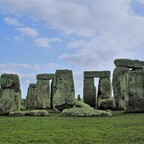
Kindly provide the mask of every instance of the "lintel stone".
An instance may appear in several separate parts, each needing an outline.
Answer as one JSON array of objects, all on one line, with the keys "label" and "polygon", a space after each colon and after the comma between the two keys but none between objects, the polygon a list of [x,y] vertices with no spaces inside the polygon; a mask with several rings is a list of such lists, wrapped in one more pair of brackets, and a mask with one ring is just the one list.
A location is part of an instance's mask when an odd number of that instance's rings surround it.
[{"label": "lintel stone", "polygon": [[54,79],[55,74],[54,74],[42,73],[44,74],[39,74],[36,76],[37,80],[49,80]]},{"label": "lintel stone", "polygon": [[109,72],[111,71],[84,71],[84,77],[87,78],[97,77],[104,78],[109,78],[111,73]]},{"label": "lintel stone", "polygon": [[134,68],[143,69],[144,65],[144,61],[135,60],[127,59],[115,59],[115,60],[114,62],[115,66],[119,67],[123,67]]}]

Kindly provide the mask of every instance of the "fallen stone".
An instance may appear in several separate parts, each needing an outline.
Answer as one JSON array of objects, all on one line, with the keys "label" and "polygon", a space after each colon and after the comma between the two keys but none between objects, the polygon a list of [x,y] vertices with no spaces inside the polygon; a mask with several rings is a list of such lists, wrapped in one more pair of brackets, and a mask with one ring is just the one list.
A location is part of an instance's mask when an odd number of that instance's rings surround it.
[{"label": "fallen stone", "polygon": [[48,111],[44,110],[32,110],[30,111],[20,111],[10,112],[9,115],[12,116],[48,116],[49,115]]},{"label": "fallen stone", "polygon": [[112,115],[111,111],[107,111],[97,110],[94,109],[88,105],[84,103],[79,101],[80,102],[76,102],[76,103],[75,107],[74,107],[70,109],[64,109],[62,112],[62,116],[66,116],[77,117],[108,117],[112,116]]},{"label": "fallen stone", "polygon": [[98,102],[98,109],[103,109],[107,110],[108,109],[112,109],[110,110],[114,109],[114,101],[111,97],[111,99],[103,99]]}]

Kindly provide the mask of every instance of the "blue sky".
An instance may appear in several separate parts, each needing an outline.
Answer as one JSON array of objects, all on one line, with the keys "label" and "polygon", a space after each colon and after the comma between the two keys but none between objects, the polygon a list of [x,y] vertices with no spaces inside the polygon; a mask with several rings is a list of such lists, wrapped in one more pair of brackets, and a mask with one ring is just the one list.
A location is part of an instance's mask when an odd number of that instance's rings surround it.
[{"label": "blue sky", "polygon": [[126,58],[143,60],[144,46],[144,0],[0,0],[0,74],[7,73],[15,73],[19,75],[21,84],[22,93],[22,97],[26,97],[27,90],[29,83],[36,83],[36,74],[43,73],[53,73],[58,69],[69,69],[73,70],[76,94],[82,94],[83,86],[83,70],[109,70],[113,71],[114,67],[113,61],[117,58]]}]

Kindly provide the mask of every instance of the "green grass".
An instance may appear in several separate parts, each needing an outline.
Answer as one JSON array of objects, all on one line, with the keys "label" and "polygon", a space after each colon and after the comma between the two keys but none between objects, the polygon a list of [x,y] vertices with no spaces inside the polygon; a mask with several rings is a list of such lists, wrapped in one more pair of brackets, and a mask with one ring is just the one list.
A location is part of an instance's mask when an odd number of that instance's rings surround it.
[{"label": "green grass", "polygon": [[144,114],[123,114],[120,112],[114,112],[114,117],[94,117],[86,118],[60,117],[55,115],[47,117],[12,117],[0,116],[0,144],[144,144]]}]

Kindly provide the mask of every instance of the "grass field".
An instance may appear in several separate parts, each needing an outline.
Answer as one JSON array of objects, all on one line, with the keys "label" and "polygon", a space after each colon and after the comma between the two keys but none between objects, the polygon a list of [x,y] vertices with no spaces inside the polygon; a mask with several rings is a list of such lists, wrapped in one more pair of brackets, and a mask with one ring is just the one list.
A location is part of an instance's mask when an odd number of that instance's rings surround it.
[{"label": "grass field", "polygon": [[64,117],[60,117],[55,115],[47,117],[27,117],[29,116],[21,117],[12,117],[0,116],[0,144],[144,144],[144,114],[121,114],[121,112],[114,112],[114,117],[96,117],[86,118],[82,117],[80,118]]}]

